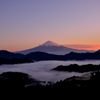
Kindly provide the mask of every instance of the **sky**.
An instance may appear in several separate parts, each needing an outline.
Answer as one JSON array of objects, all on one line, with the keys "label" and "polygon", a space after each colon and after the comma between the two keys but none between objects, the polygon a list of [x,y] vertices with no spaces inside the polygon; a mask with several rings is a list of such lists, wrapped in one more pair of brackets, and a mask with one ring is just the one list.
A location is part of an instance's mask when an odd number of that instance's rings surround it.
[{"label": "sky", "polygon": [[60,44],[69,45],[80,48],[91,49],[99,49],[100,47],[100,20],[100,0],[0,0],[0,49],[6,49],[8,50],[15,51],[24,49],[34,47],[46,41],[50,40],[56,42]]}]

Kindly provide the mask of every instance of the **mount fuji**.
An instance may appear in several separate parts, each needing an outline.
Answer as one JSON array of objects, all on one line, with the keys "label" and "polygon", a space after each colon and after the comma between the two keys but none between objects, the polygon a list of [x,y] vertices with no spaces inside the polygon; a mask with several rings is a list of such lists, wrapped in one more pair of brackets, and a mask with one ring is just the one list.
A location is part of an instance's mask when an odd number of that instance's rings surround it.
[{"label": "mount fuji", "polygon": [[82,53],[89,52],[86,50],[80,50],[66,47],[62,45],[60,45],[56,43],[51,41],[48,41],[36,47],[24,50],[20,51],[19,51],[16,53],[28,54],[32,52],[43,52],[53,54],[59,55],[63,55],[67,54],[71,52],[75,52]]}]

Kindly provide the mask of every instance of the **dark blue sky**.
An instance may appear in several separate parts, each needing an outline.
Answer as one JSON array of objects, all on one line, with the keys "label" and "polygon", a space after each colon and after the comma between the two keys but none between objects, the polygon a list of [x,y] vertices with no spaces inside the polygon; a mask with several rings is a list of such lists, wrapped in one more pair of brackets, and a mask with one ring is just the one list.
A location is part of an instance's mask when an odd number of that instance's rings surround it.
[{"label": "dark blue sky", "polygon": [[0,0],[0,48],[3,49],[15,50],[27,48],[38,45],[39,44],[47,40],[52,40],[57,42],[61,44],[99,44],[100,42],[100,38],[99,40],[100,34],[100,0]]}]

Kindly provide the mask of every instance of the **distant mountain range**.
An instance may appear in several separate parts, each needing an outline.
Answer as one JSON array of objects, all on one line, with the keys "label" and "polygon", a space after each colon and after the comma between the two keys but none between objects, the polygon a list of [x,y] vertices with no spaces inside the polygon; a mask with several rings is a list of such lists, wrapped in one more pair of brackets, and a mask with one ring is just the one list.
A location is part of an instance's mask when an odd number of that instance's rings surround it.
[{"label": "distant mountain range", "polygon": [[90,53],[91,52],[81,53],[71,52],[68,54],[63,55],[59,55],[51,54],[43,52],[32,52],[28,54],[24,55],[25,54],[13,53],[8,51],[2,50],[0,52],[0,64],[11,64],[22,63],[26,63],[36,61],[52,60],[60,60],[64,61],[71,60],[100,60],[100,50]]},{"label": "distant mountain range", "polygon": [[92,53],[86,52],[87,53],[82,53],[70,52],[69,54],[61,55],[50,54],[42,52],[33,52],[26,55],[28,59],[29,58],[37,61],[46,60],[66,60],[64,61],[69,60],[100,60],[100,50],[96,51]]},{"label": "distant mountain range", "polygon": [[76,52],[80,53],[91,52],[87,50],[80,50],[72,48],[69,48],[62,45],[60,45],[51,41],[48,41],[36,47],[30,49],[19,51],[16,53],[28,54],[32,52],[43,52],[53,54],[59,55],[63,55],[67,54],[71,52]]}]

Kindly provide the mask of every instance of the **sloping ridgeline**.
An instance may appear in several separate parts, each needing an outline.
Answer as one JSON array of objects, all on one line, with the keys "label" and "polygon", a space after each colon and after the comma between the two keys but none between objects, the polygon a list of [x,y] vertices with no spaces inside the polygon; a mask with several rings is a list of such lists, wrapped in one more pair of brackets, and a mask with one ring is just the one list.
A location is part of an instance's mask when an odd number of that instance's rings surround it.
[{"label": "sloping ridgeline", "polygon": [[34,60],[38,61],[45,60],[99,60],[100,58],[100,50],[97,51],[92,53],[86,52],[88,53],[80,53],[72,52],[68,54],[64,55],[60,55],[50,54],[43,52],[32,52],[26,55],[26,57],[27,57]]},{"label": "sloping ridgeline", "polygon": [[22,63],[26,63],[36,61],[51,60],[60,60],[64,61],[69,60],[100,60],[100,50],[97,51],[92,53],[87,53],[89,52],[85,53],[78,53],[72,52],[68,54],[64,55],[59,55],[51,54],[43,52],[32,52],[26,55],[21,54],[17,53],[13,53],[8,51],[2,50],[0,52],[0,64],[13,64]]},{"label": "sloping ridgeline", "polygon": [[13,53],[5,50],[1,50],[0,53],[0,64],[14,64],[21,63],[32,62],[32,60],[28,58],[24,55],[16,53]]},{"label": "sloping ridgeline", "polygon": [[54,70],[58,71],[62,71],[75,72],[81,72],[79,73],[87,72],[100,70],[100,65],[91,65],[93,64],[83,65],[71,64],[72,65],[65,66],[61,65],[53,69]]}]

